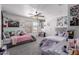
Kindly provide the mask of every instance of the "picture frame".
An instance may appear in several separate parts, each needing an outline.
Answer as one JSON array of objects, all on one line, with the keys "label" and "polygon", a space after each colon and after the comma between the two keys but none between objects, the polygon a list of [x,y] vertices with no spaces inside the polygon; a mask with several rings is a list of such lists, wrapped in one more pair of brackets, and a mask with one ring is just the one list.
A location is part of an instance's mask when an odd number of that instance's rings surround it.
[{"label": "picture frame", "polygon": [[19,23],[20,22],[11,20],[9,21],[8,22],[8,27],[19,27]]},{"label": "picture frame", "polygon": [[70,15],[71,19],[70,22],[70,26],[79,26],[79,5],[74,5],[76,6],[72,6],[70,9]]}]

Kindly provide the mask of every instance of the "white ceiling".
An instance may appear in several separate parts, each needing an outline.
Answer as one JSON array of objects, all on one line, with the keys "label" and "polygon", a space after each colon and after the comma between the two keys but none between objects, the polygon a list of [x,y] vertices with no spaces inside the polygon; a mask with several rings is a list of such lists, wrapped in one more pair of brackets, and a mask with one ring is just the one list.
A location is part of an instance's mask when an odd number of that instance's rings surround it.
[{"label": "white ceiling", "polygon": [[68,5],[64,4],[40,4],[36,5],[37,4],[33,5],[30,5],[33,7],[37,9],[38,10],[40,10],[44,12],[53,16],[56,16],[63,15],[63,16],[68,14]]},{"label": "white ceiling", "polygon": [[27,16],[29,12],[33,10],[33,8],[34,8],[40,11],[44,14],[47,14],[53,16],[57,16],[64,15],[62,16],[67,15],[68,5],[62,4],[28,4],[30,5],[24,4],[4,4],[6,5],[2,5],[2,10],[4,10],[8,12],[13,13],[18,15]]}]

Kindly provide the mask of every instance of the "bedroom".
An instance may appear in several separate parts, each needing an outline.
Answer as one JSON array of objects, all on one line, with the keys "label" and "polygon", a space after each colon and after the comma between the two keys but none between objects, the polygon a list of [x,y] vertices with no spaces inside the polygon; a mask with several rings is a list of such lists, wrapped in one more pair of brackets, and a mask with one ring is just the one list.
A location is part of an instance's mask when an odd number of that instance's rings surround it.
[{"label": "bedroom", "polygon": [[[8,52],[3,54],[16,55],[42,55],[40,54],[45,55],[62,55],[66,54],[67,55],[72,54],[76,54],[74,53],[79,52],[79,44],[78,46],[79,42],[78,38],[79,34],[78,26],[79,28],[79,26],[78,22],[79,24],[78,17],[79,9],[79,5],[71,4],[73,5],[67,4],[8,4],[10,5],[6,4],[2,4],[4,5],[1,5],[1,12],[2,28],[2,38],[1,42],[2,44],[1,49],[4,48],[5,52]],[[76,41],[76,44],[74,44],[74,41]],[[72,48],[69,47],[71,46],[73,47]],[[74,48],[73,46],[76,45]],[[45,44],[47,45],[42,45]],[[70,45],[68,45],[69,43]]]}]

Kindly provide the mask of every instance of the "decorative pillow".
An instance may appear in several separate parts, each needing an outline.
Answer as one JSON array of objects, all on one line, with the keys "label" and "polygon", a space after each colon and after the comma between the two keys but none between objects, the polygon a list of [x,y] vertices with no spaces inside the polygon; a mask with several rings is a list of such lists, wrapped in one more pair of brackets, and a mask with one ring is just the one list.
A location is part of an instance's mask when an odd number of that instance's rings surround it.
[{"label": "decorative pillow", "polygon": [[17,30],[16,32],[16,36],[18,36],[20,34],[20,30]]},{"label": "decorative pillow", "polygon": [[19,34],[20,36],[25,35],[25,34],[22,30]]},{"label": "decorative pillow", "polygon": [[66,37],[67,38],[68,37],[68,33],[66,32],[61,32],[57,34],[59,35],[58,36],[62,37]]},{"label": "decorative pillow", "polygon": [[20,30],[19,29],[16,33],[16,35],[20,35],[21,36],[26,34],[24,31]]},{"label": "decorative pillow", "polygon": [[4,35],[5,38],[10,38],[10,36],[9,32],[5,32]]}]

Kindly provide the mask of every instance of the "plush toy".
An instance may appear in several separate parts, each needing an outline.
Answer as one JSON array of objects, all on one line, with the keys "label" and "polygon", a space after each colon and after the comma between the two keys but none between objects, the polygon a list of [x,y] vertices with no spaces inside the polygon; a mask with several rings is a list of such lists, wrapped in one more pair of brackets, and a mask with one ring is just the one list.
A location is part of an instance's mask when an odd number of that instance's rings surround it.
[{"label": "plush toy", "polygon": [[72,55],[79,55],[79,50],[73,50]]}]

